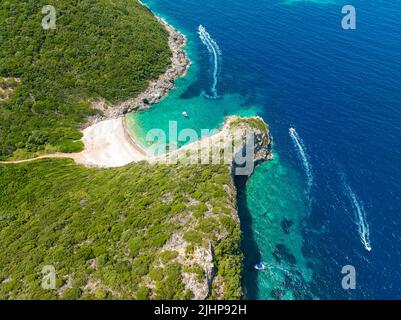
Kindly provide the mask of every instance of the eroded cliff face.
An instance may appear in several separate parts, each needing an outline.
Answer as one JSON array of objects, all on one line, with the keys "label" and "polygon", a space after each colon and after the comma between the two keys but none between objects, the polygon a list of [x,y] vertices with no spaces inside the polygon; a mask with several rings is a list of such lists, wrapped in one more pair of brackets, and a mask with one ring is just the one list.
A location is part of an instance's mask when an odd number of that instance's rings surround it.
[{"label": "eroded cliff face", "polygon": [[[32,189],[35,212],[35,219],[26,219],[32,214],[23,210],[17,221],[12,220],[4,235],[4,253],[14,238],[14,234],[22,234],[26,228],[47,231],[42,225],[51,226],[51,234],[55,234],[54,246],[62,255],[57,255],[56,265],[68,263],[68,267],[57,271],[61,281],[57,290],[51,293],[53,298],[64,298],[77,299],[81,297],[97,299],[111,298],[122,299],[238,299],[242,297],[241,276],[243,258],[240,248],[241,230],[236,204],[237,195],[232,174],[235,174],[233,156],[245,150],[248,132],[253,139],[255,151],[250,161],[254,164],[271,158],[271,137],[267,126],[261,118],[249,118],[229,117],[219,133],[204,139],[203,143],[190,145],[177,151],[181,163],[166,165],[161,161],[151,164],[145,161],[118,168],[101,170],[77,166],[67,160],[34,161],[30,163],[4,165],[0,181],[4,182],[5,195],[9,201],[3,201],[2,208],[3,212],[13,212],[19,206],[25,209],[24,196],[19,197],[22,203],[13,203],[20,190],[9,181],[17,180]],[[201,152],[212,151],[223,152],[227,146],[235,146],[227,153],[232,159],[222,157],[218,164],[184,164],[190,154],[199,156]],[[2,258],[14,271],[0,276],[0,282],[24,284],[28,278],[18,278],[23,273],[13,257],[18,255],[5,253]],[[29,297],[24,286],[10,285],[10,290],[0,292],[5,298]],[[54,259],[54,250],[39,250],[40,259]],[[65,243],[71,234],[79,234],[81,240]],[[51,221],[47,212],[61,211],[64,216],[51,215]],[[31,295],[35,292],[36,282],[31,284]],[[40,197],[46,190],[50,198]],[[9,170],[25,166],[25,170]],[[70,191],[59,193],[60,188]],[[98,236],[100,226],[103,236]],[[82,265],[87,267],[82,275]],[[22,247],[26,242],[18,242]]]},{"label": "eroded cliff face", "polygon": [[[213,205],[206,201],[202,203],[191,199],[195,205],[204,205],[203,219],[210,219],[210,223],[215,223],[217,219],[230,221],[230,227],[221,225],[210,234],[208,239],[200,244],[194,245],[191,240],[203,223],[187,217],[184,229],[177,233],[166,243],[164,250],[177,252],[176,260],[182,267],[182,280],[192,299],[200,300],[208,298],[221,299],[240,298],[242,294],[241,283],[242,254],[239,249],[240,233],[240,223],[236,205],[236,191],[233,180],[236,174],[250,175],[257,164],[272,159],[272,138],[270,134],[268,125],[259,117],[244,118],[233,116],[226,119],[220,131],[216,134],[184,147],[174,153],[158,159],[157,162],[165,162],[176,160],[183,163],[187,162],[199,164],[202,155],[208,154],[211,160],[214,155],[219,155],[222,162],[231,173],[231,180],[224,189],[226,199],[230,204],[230,209],[223,213],[214,212]],[[239,161],[247,158],[251,167],[245,170],[236,170],[243,169],[247,161]],[[253,151],[248,150],[250,145]]]},{"label": "eroded cliff face", "polygon": [[[250,176],[253,172],[255,166],[262,162],[272,159],[272,138],[267,124],[259,117],[242,118],[235,116],[229,116],[225,121],[219,132],[213,136],[207,137],[160,157],[151,157],[149,163],[166,163],[173,162],[195,164],[208,163],[204,160],[206,154],[212,164],[226,164],[231,175],[231,180],[229,184],[224,186],[227,201],[231,204],[224,214],[215,212],[213,204],[195,199],[187,199],[195,207],[204,206],[201,219],[191,217],[200,213],[195,210],[190,217],[180,217],[182,228],[173,235],[166,243],[161,252],[173,254],[175,256],[169,263],[178,263],[181,267],[181,279],[189,299],[201,300],[211,297],[215,299],[239,299],[242,295],[241,281],[242,255],[239,248],[240,233],[238,213],[236,207],[236,190],[233,182],[234,176],[238,174]],[[172,66],[158,79],[150,83],[146,91],[135,98],[121,103],[112,107],[107,107],[104,101],[93,102],[93,107],[102,111],[103,116],[91,119],[90,125],[106,118],[118,118],[127,113],[148,109],[150,105],[157,103],[167,95],[174,85],[174,80],[186,74],[190,63],[183,49],[186,42],[185,37],[161,19],[159,19],[169,32],[169,43],[172,53]],[[197,242],[198,229],[208,222],[215,222],[222,219],[230,226],[225,226],[221,221],[215,226],[208,239]],[[157,292],[157,281],[148,277],[143,285]],[[165,264],[161,262],[158,268],[166,268]],[[150,299],[157,299],[157,295],[151,295]],[[230,273],[229,268],[236,271]]]},{"label": "eroded cliff face", "polygon": [[201,246],[194,247],[192,252],[188,252],[187,248],[191,245],[183,238],[183,234],[177,233],[166,243],[163,249],[167,251],[173,251],[178,253],[176,260],[182,265],[182,280],[186,290],[192,293],[191,299],[198,300],[204,300],[209,296],[211,289],[211,285],[215,272],[213,257],[213,248],[210,240],[206,242]]},{"label": "eroded cliff face", "polygon": [[253,160],[253,166],[248,170],[241,170],[239,173],[250,176],[253,172],[255,166],[265,161],[271,160],[273,157],[272,148],[273,140],[268,126],[261,117],[251,117],[245,118],[234,116],[227,118],[225,125],[227,132],[227,134],[235,137],[235,141],[239,141],[239,143],[234,151],[234,154],[232,166],[234,176],[236,173],[236,169],[240,168],[244,166],[241,162],[241,159],[247,158],[249,161]]},{"label": "eroded cliff face", "polygon": [[[226,118],[220,132],[214,136],[206,138],[206,140],[197,144],[204,153],[206,151],[201,148],[210,148],[210,152],[214,151],[215,154],[222,154],[223,151],[229,150],[228,145],[233,146],[232,151],[232,155],[229,151],[228,155],[232,157],[231,161],[228,165],[231,171],[232,181],[236,174],[251,175],[256,165],[272,159],[272,137],[270,133],[269,128],[262,118],[258,117],[244,118],[234,116]],[[236,251],[239,247],[239,238],[236,240],[234,233],[239,231],[239,217],[236,206],[236,190],[233,181],[226,190],[232,204],[232,210],[230,216],[237,225],[237,229],[231,233],[228,229],[217,235],[216,242],[209,241],[208,245],[200,249],[193,255],[194,263],[200,265],[204,270],[204,274],[203,281],[199,282],[193,277],[182,277],[186,287],[193,292],[193,299],[204,299],[211,296],[216,299],[232,298],[226,294],[242,296],[242,287],[233,292],[232,285],[237,281],[241,281],[241,274],[235,274],[236,278],[227,275],[220,269],[230,267],[236,270],[234,265],[228,266],[223,264],[216,256],[216,250],[220,256],[225,240],[236,248],[232,251],[227,251],[227,255],[232,254],[231,263],[242,262],[242,253]],[[184,147],[180,155],[186,154],[187,150]],[[241,255],[241,258],[236,260],[235,254]],[[231,241],[237,241],[238,248]],[[242,264],[238,270],[242,271]],[[246,168],[249,164],[250,168]]]},{"label": "eroded cliff face", "polygon": [[153,157],[149,162],[154,162],[202,164],[227,164],[232,170],[234,175],[251,175],[255,166],[262,162],[272,159],[272,138],[268,126],[261,117],[246,117],[230,116],[225,119],[224,123],[218,132],[213,135],[204,137],[201,139],[158,157]]}]

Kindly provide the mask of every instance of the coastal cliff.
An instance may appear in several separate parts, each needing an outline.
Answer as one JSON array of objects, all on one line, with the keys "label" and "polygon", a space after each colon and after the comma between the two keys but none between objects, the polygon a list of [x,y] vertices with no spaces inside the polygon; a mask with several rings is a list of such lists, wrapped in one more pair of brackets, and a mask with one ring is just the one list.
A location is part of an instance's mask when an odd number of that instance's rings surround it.
[{"label": "coastal cliff", "polygon": [[[117,2],[111,2],[107,0],[70,2],[57,1],[57,15],[68,16],[68,19],[57,19],[57,30],[44,30],[41,23],[43,5],[39,2],[31,1],[27,3],[16,0],[2,2],[1,15],[6,27],[0,29],[0,48],[2,53],[0,59],[0,160],[20,160],[51,153],[69,153],[78,152],[83,149],[79,130],[102,118],[94,107],[102,108],[102,103],[96,104],[102,100],[105,109],[109,110],[108,106],[118,105],[143,93],[158,79],[161,86],[158,93],[154,90],[155,98],[148,97],[148,101],[155,101],[162,96],[165,90],[172,87],[171,79],[185,71],[186,65],[185,59],[178,49],[185,40],[162,25],[150,10],[135,0],[121,0]],[[124,105],[121,110],[136,109]],[[143,106],[147,101],[143,95],[142,103],[137,102]],[[178,66],[182,61],[183,67],[179,70]],[[172,65],[177,66],[174,70],[170,69]],[[81,31],[84,24],[85,32]],[[177,50],[172,50],[176,44]]]},{"label": "coastal cliff", "polygon": [[[186,145],[177,150],[158,157],[151,158],[149,162],[165,162],[178,161],[184,163],[216,163],[221,162],[229,165],[232,171],[240,166],[238,158],[247,156],[251,157],[253,166],[261,162],[272,159],[271,145],[272,147],[272,137],[268,126],[261,117],[250,117],[228,116],[225,120],[218,132]],[[250,147],[253,150],[246,150]]]},{"label": "coastal cliff", "polygon": [[[226,216],[216,213],[211,203],[198,203],[195,199],[190,201],[204,207],[203,217],[211,218],[211,223],[216,223],[213,217],[224,220],[229,219],[230,223],[219,231],[211,234],[200,244],[195,244],[191,241],[196,235],[196,231],[205,222],[199,222],[186,217],[184,229],[175,234],[166,244],[163,249],[177,251],[177,261],[185,267],[182,274],[182,280],[186,289],[192,293],[192,299],[200,300],[210,297],[215,299],[240,298],[242,294],[241,282],[242,262],[242,254],[239,249],[240,235],[239,226],[240,222],[236,206],[236,189],[234,183],[234,178],[238,165],[235,158],[247,152],[247,143],[254,147],[251,155],[252,169],[241,174],[249,176],[256,165],[272,159],[272,138],[267,124],[259,117],[252,117],[244,118],[236,116],[229,116],[226,120],[218,133],[181,148],[174,153],[161,158],[156,158],[159,163],[168,162],[175,158],[181,164],[196,163],[199,167],[202,153],[211,159],[216,154],[214,165],[218,157],[231,174],[230,181],[225,185],[226,199],[230,205],[225,210]],[[252,141],[246,140],[247,136],[251,136]],[[228,152],[224,157],[224,152],[228,150]],[[232,262],[227,264],[227,259]]]},{"label": "coastal cliff", "polygon": [[129,113],[148,109],[153,104],[160,102],[174,86],[174,82],[176,79],[185,75],[190,65],[190,62],[184,50],[187,41],[184,35],[176,30],[164,20],[161,18],[156,16],[156,18],[159,22],[167,31],[169,35],[168,40],[168,45],[172,54],[170,67],[156,80],[150,81],[147,89],[134,98],[112,105],[108,105],[105,99],[96,100],[91,102],[91,107],[100,111],[100,114],[89,118],[85,125],[87,127],[105,119],[117,118]]},{"label": "coastal cliff", "polygon": [[[203,165],[182,163],[172,164],[140,162],[118,168],[102,169],[85,168],[68,159],[42,159],[34,161],[16,164],[0,164],[0,186],[3,191],[0,206],[2,221],[0,251],[0,297],[4,299],[126,299],[238,299],[242,297],[241,279],[243,255],[240,249],[241,230],[236,204],[236,189],[234,185],[232,165],[225,163]],[[260,118],[248,118],[230,117],[222,127],[221,134],[232,134],[240,138],[247,129],[255,133],[255,153],[252,161],[257,163],[271,158],[271,138],[268,128]],[[38,281],[43,265],[51,265],[57,270],[57,281],[54,290],[43,290]]]},{"label": "coastal cliff", "polygon": [[[242,166],[237,160],[248,154],[252,167],[271,158],[271,138],[268,126],[259,117],[243,118],[233,116],[226,119],[219,132],[162,157],[150,157],[132,146],[122,121],[124,114],[145,109],[161,100],[174,85],[174,80],[186,73],[189,63],[184,51],[185,37],[161,19],[162,27],[148,11],[136,2],[128,1],[129,13],[104,1],[99,1],[106,9],[102,11],[116,37],[128,25],[133,26],[133,14],[147,24],[135,24],[135,35],[156,38],[151,48],[131,50],[135,43],[116,42],[123,50],[118,50],[98,33],[96,9],[83,0],[79,5],[85,16],[74,16],[77,25],[85,17],[93,28],[87,33],[107,48],[98,56],[93,48],[87,46],[87,60],[77,62],[72,55],[69,60],[73,64],[52,69],[43,67],[61,63],[68,59],[45,60],[53,55],[41,56],[41,61],[22,70],[16,86],[3,92],[2,108],[15,117],[5,118],[1,133],[0,158],[15,160],[0,164],[0,186],[3,191],[0,206],[0,299],[239,299],[242,295],[241,280],[242,260],[240,223],[236,206],[236,193],[233,177]],[[158,61],[157,66],[138,67],[144,77],[134,85],[131,60],[146,53],[149,61]],[[57,274],[55,287],[48,291],[41,286],[42,267],[52,266]],[[201,154],[212,157],[222,154],[220,161],[203,164],[194,160],[201,160]],[[63,41],[51,41],[53,51],[73,54],[74,50],[63,50],[55,45]],[[69,48],[72,44],[93,43],[86,38],[64,44]],[[4,51],[11,67],[16,52]],[[15,1],[6,6],[17,6],[22,16],[27,9]],[[43,29],[34,29],[38,44],[42,39]],[[81,133],[76,130],[89,118],[85,126],[94,124]],[[62,3],[66,12],[74,12],[70,4]],[[179,161],[173,164],[165,163],[175,156]],[[46,74],[43,79],[26,75]],[[153,32],[141,32],[149,25]],[[44,159],[51,158],[72,158],[82,166],[69,159]],[[15,128],[24,128],[24,132],[14,132]],[[252,153],[248,153],[248,145],[253,145]],[[4,38],[14,40],[13,33]],[[108,52],[120,52],[117,57]],[[22,30],[30,36],[31,30]],[[38,159],[25,159],[41,155]],[[36,52],[28,52],[35,58]],[[56,37],[59,33],[46,35]],[[55,69],[68,71],[59,73]],[[113,15],[119,18],[111,21]]]}]

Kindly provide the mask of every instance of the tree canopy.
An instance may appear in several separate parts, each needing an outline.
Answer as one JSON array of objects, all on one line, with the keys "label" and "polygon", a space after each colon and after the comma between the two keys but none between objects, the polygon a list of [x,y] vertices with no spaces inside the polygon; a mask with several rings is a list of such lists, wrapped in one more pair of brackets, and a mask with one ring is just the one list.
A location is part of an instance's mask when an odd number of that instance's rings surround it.
[{"label": "tree canopy", "polygon": [[[168,47],[168,33],[148,9],[135,0],[87,0],[83,1],[73,0],[3,0],[0,10],[0,80],[12,77],[21,79],[7,100],[0,100],[0,159],[32,156],[39,152],[74,152],[82,149],[79,130],[86,117],[97,113],[89,107],[89,100],[104,97],[108,103],[112,103],[134,97],[146,88],[150,80],[155,79],[166,70],[170,63],[171,52]],[[56,30],[45,30],[42,26],[42,8],[46,5],[52,5],[56,10]]]},{"label": "tree canopy", "polygon": [[[194,273],[199,282],[205,279],[204,271],[193,257],[194,251],[202,247],[209,248],[210,243],[214,249],[214,265],[217,276],[214,289],[209,296],[230,299],[241,297],[241,286],[242,254],[239,249],[240,231],[235,209],[235,191],[227,165],[202,166],[198,165],[151,165],[144,162],[113,169],[90,169],[74,164],[72,160],[62,159],[44,159],[22,164],[0,165],[0,299],[182,299],[191,298],[193,294],[184,287],[183,273]],[[46,266],[53,266],[56,272],[56,287],[52,290],[46,290],[40,285],[43,278],[42,269]],[[173,250],[164,246],[176,234],[184,239],[177,244],[184,250]]]}]

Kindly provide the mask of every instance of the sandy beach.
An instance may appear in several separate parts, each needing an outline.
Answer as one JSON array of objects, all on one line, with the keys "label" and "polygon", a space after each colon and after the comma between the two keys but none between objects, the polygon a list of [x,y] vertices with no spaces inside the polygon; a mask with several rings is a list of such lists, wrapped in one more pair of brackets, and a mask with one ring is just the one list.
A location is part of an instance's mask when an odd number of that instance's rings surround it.
[{"label": "sandy beach", "polygon": [[[84,151],[80,153],[71,156],[76,162],[87,166],[110,167],[116,167],[123,166],[129,163],[143,161],[152,161],[151,157],[136,143],[134,137],[130,134],[126,124],[126,113],[133,112],[149,108],[149,104],[154,104],[158,102],[167,95],[174,85],[174,80],[185,75],[190,63],[183,49],[186,43],[186,38],[165,21],[158,17],[161,24],[166,28],[170,35],[168,43],[172,53],[172,63],[169,69],[156,80],[150,83],[148,88],[137,97],[119,104],[110,108],[105,112],[101,109],[104,115],[103,119],[90,119],[89,124],[83,131],[84,136],[82,140],[85,146]],[[146,100],[148,104],[144,104]]]},{"label": "sandy beach", "polygon": [[84,150],[79,153],[60,153],[44,155],[29,159],[10,161],[0,161],[0,163],[6,163],[15,164],[29,162],[36,160],[50,158],[68,158],[72,159],[77,163],[89,167],[118,167],[126,165],[133,162],[146,161],[150,161],[151,158],[147,155],[146,151],[136,144],[134,140],[125,129],[125,118],[121,117],[120,118],[105,120],[97,123],[83,130],[83,136],[82,140],[85,146]]},{"label": "sandy beach", "polygon": [[183,49],[186,43],[186,38],[165,21],[161,18],[157,17],[161,23],[170,34],[168,44],[172,53],[172,58],[171,65],[165,73],[160,76],[157,80],[150,82],[148,88],[137,97],[110,107],[106,108],[102,99],[92,102],[92,107],[101,111],[103,115],[89,118],[82,131],[83,135],[84,150],[79,153],[61,153],[44,155],[31,159],[1,162],[0,163],[22,163],[45,158],[69,158],[74,159],[76,163],[87,166],[106,167],[117,167],[126,165],[133,162],[146,161],[152,161],[152,158],[138,145],[126,126],[126,114],[132,112],[147,109],[150,105],[158,102],[167,95],[169,91],[173,88],[175,80],[180,77],[185,76],[190,63]]},{"label": "sandy beach", "polygon": [[119,118],[115,119],[111,119],[100,122],[89,127],[83,131],[84,136],[82,140],[85,145],[84,151],[76,155],[74,158],[76,162],[87,166],[110,167],[116,167],[123,166],[132,162],[137,162],[148,159],[146,152],[139,147],[129,138],[128,134],[125,130],[124,122],[125,118]]}]

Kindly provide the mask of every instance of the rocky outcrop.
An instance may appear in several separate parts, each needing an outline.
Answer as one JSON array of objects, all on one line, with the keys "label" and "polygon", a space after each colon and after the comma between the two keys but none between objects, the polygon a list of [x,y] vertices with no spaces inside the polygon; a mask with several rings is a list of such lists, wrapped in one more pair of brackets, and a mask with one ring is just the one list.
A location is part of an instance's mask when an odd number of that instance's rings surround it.
[{"label": "rocky outcrop", "polygon": [[[179,232],[172,236],[170,240],[163,246],[163,251],[172,251],[177,252],[177,256],[176,260],[182,267],[182,280],[186,290],[190,290],[192,294],[192,299],[197,300],[204,300],[209,296],[214,273],[213,255],[211,242],[207,248],[201,246],[196,248],[192,254],[188,254],[185,250],[188,244],[183,238],[183,233]],[[204,275],[201,280],[196,273],[190,271],[195,265],[203,269]]]},{"label": "rocky outcrop", "polygon": [[[240,174],[251,175],[256,164],[272,159],[272,138],[267,124],[259,117],[244,118],[235,116],[231,116],[226,119],[220,131],[214,135],[202,139],[196,142],[183,147],[163,157],[155,157],[149,162],[167,162],[172,161],[198,163],[202,160],[202,154],[212,160],[213,155],[221,155],[220,160],[225,162],[230,167],[233,175]],[[186,252],[188,244],[182,235],[191,228],[196,229],[193,220],[187,219],[184,229],[175,234],[166,244],[163,249],[177,252],[176,260],[182,267],[182,281],[186,289],[192,293],[192,299],[203,300],[212,297],[216,299],[223,299],[226,279],[216,273],[217,267],[215,257],[215,248],[212,246],[231,235],[223,231],[219,233],[213,243],[209,240],[209,245],[197,246],[191,255]],[[248,155],[249,173],[247,170],[239,172],[235,169],[242,169],[236,158],[244,159],[243,153]],[[239,219],[237,210],[233,206],[230,216],[239,224]],[[229,197],[235,197],[234,185],[228,186],[226,191]],[[210,214],[215,216],[208,207],[205,218]],[[195,272],[196,268],[202,269],[202,276]],[[247,149],[250,145],[252,149],[252,153]]]},{"label": "rocky outcrop", "polygon": [[186,288],[192,292],[194,300],[204,300],[209,296],[211,288],[211,284],[213,279],[214,273],[214,268],[212,251],[211,244],[208,248],[200,247],[196,249],[193,255],[192,263],[193,263],[202,268],[204,272],[204,276],[201,281],[195,273],[183,273],[183,282]]},{"label": "rocky outcrop", "polygon": [[[230,134],[234,136],[236,139],[241,141],[241,138],[246,138],[241,145],[240,143],[235,151],[237,155],[243,153],[247,153],[247,147],[246,143],[253,147],[253,160],[255,165],[273,158],[272,147],[273,140],[268,126],[260,116],[244,118],[233,116],[226,120],[225,125]],[[233,167],[237,166],[234,158]],[[249,139],[253,139],[250,142]]]},{"label": "rocky outcrop", "polygon": [[147,89],[136,97],[126,101],[117,104],[113,106],[108,106],[103,98],[91,103],[92,108],[96,109],[101,111],[102,115],[98,116],[92,117],[87,121],[86,126],[92,125],[100,121],[107,119],[120,117],[128,113],[148,109],[153,104],[157,103],[168,94],[168,93],[174,86],[174,81],[178,78],[184,76],[189,68],[190,62],[183,49],[187,41],[184,35],[179,32],[162,19],[157,17],[161,24],[166,28],[169,33],[169,37],[168,44],[172,53],[171,65],[165,73],[160,76],[157,80],[150,82]]},{"label": "rocky outcrop", "polygon": [[7,100],[11,95],[15,88],[21,81],[19,78],[9,77],[0,77],[0,101]]},{"label": "rocky outcrop", "polygon": [[172,163],[176,162],[185,163],[197,164],[201,163],[205,164],[210,163],[223,163],[227,164],[231,167],[233,174],[247,175],[251,175],[255,166],[262,162],[272,159],[272,139],[268,126],[261,117],[245,117],[231,116],[226,118],[225,122],[219,132],[213,135],[205,137],[197,141],[182,147],[182,148],[159,157],[151,157],[149,162],[161,162]]}]

